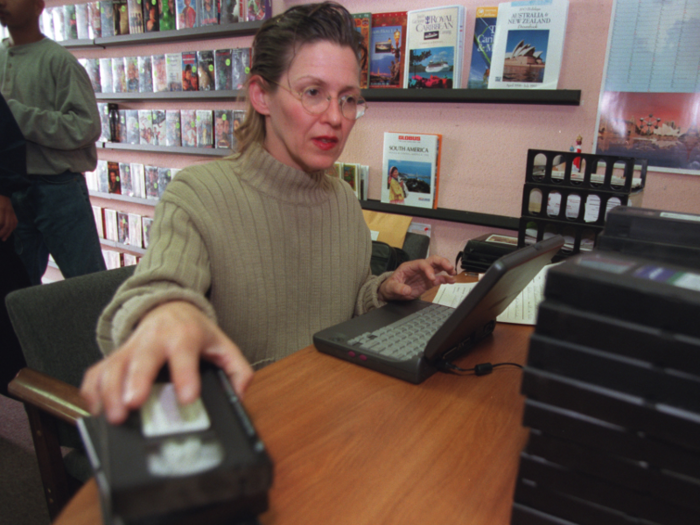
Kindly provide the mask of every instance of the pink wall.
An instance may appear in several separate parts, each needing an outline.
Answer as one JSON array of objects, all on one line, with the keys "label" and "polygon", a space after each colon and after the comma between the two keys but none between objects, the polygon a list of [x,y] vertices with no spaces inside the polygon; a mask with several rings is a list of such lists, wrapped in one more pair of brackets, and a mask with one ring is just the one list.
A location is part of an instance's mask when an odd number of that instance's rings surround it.
[{"label": "pink wall", "polygon": [[[383,133],[389,131],[441,133],[444,141],[439,201],[441,207],[508,216],[519,217],[526,156],[528,148],[568,150],[579,133],[584,139],[584,152],[591,152],[613,0],[570,0],[568,23],[559,87],[563,89],[581,89],[581,106],[561,106],[448,103],[371,103],[368,115],[358,122],[340,160],[370,165],[370,199],[379,199]],[[648,207],[700,214],[700,177],[656,172],[649,172],[643,205]],[[472,40],[475,8],[500,2],[471,0],[340,0],[352,12],[391,12],[462,3],[467,9],[467,41]],[[78,57],[124,56],[247,46],[253,37],[239,37],[226,39],[152,46],[135,46],[75,52]],[[433,225],[432,251],[453,261],[468,239],[493,229],[446,222],[417,219]],[[171,167],[181,167],[206,160],[191,157],[104,151],[99,157],[108,160],[150,163]],[[241,107],[240,102],[172,102],[123,104],[128,108]],[[306,2],[299,0],[273,0],[273,13],[279,13],[288,7]],[[465,72],[469,69],[471,46],[467,44],[464,60]],[[108,201],[98,204],[114,208],[118,204]],[[47,0],[49,6],[66,2]],[[152,209],[144,208],[141,212],[150,216]]]}]

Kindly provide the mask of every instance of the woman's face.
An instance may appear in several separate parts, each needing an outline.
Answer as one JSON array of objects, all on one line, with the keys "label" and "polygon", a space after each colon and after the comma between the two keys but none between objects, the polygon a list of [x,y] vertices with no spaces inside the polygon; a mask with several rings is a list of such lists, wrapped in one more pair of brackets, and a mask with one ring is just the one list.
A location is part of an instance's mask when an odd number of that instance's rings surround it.
[{"label": "woman's face", "polygon": [[[279,79],[279,84],[291,90],[295,94],[278,87],[276,91],[265,94],[267,105],[265,111],[266,136],[264,146],[271,155],[286,165],[309,172],[330,168],[340,155],[355,122],[342,116],[338,98],[348,94],[360,95],[359,66],[352,49],[328,42],[320,42],[300,47],[289,70]],[[320,114],[311,114],[302,105],[297,94],[311,87],[320,88],[332,97],[328,109]]]}]

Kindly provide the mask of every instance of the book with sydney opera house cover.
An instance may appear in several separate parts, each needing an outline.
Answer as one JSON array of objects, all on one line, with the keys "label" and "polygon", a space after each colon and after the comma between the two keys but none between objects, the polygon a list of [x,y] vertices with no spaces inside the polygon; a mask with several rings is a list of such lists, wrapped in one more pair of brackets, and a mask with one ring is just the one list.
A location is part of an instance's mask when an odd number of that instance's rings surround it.
[{"label": "book with sydney opera house cover", "polygon": [[499,4],[488,85],[488,89],[557,89],[566,29],[569,0],[523,0],[503,3]]}]

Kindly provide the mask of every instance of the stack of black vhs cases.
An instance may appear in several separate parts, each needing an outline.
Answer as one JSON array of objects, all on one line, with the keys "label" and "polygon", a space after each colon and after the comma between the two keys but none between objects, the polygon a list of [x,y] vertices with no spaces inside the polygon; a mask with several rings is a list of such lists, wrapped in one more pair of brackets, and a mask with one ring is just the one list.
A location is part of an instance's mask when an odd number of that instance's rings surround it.
[{"label": "stack of black vhs cases", "polygon": [[700,525],[700,268],[610,251],[595,251],[574,257],[550,270],[530,347],[521,390],[526,397],[523,425],[530,428],[529,442],[521,456],[511,523],[519,525],[562,524],[598,525],[619,524],[670,525]]}]

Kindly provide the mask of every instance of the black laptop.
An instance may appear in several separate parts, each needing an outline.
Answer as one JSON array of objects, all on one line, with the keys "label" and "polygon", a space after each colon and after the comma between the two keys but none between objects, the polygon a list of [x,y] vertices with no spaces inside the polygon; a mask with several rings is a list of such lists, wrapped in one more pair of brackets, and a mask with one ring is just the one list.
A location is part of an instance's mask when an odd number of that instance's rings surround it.
[{"label": "black laptop", "polygon": [[477,284],[456,309],[420,300],[393,302],[365,314],[316,333],[313,338],[315,347],[320,351],[377,371],[417,384],[425,380],[439,369],[441,361],[451,361],[468,351],[476,342],[492,333],[496,319],[537,274],[553,257],[564,244],[564,237],[557,235],[532,245],[521,248],[496,260]]}]

